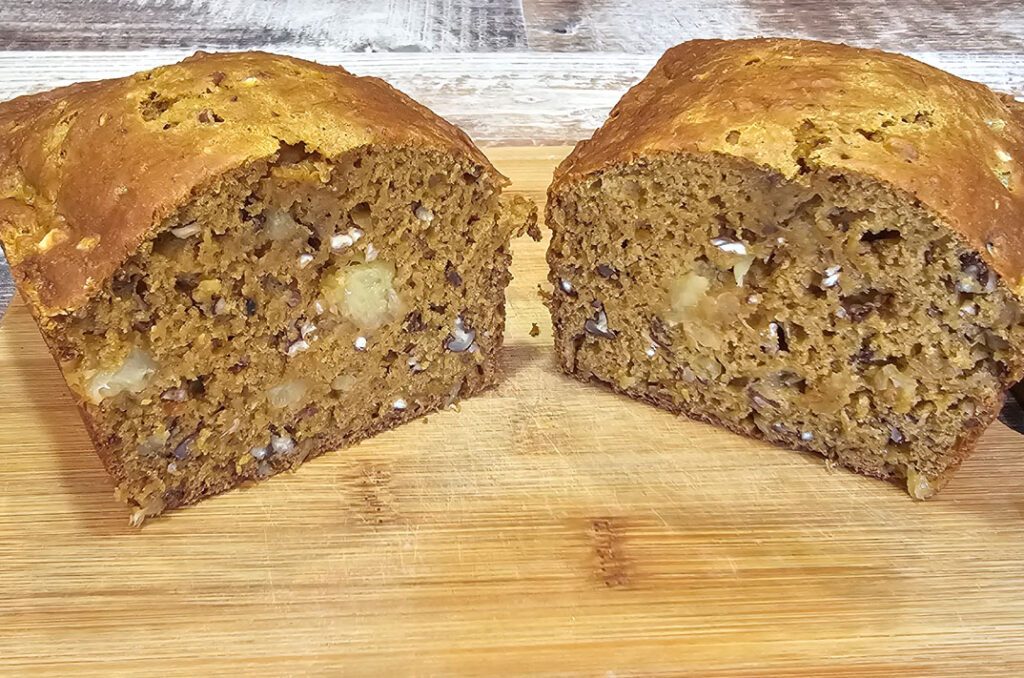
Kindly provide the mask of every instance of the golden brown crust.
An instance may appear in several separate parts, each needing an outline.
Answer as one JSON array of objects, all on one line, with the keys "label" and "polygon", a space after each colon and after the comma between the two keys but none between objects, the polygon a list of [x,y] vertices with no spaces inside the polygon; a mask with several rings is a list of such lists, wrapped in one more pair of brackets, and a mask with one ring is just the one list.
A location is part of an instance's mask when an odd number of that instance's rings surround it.
[{"label": "golden brown crust", "polygon": [[415,146],[436,149],[467,157],[499,176],[463,132],[378,79],[354,76],[343,69],[264,52],[197,54],[182,62],[120,79],[78,84],[0,104],[0,233],[16,282],[39,318],[60,315],[81,306],[177,205],[222,173],[275,154],[282,144],[300,144],[329,158],[364,145]]},{"label": "golden brown crust", "polygon": [[734,40],[694,40],[669,49],[646,78],[627,93],[592,139],[579,143],[557,170],[548,195],[559,194],[587,175],[642,156],[668,152],[717,153],[744,158],[793,178],[805,167],[828,167],[874,177],[914,197],[959,232],[1019,296],[1024,290],[1024,106],[977,83],[967,81],[901,55],[818,42],[787,39]]}]

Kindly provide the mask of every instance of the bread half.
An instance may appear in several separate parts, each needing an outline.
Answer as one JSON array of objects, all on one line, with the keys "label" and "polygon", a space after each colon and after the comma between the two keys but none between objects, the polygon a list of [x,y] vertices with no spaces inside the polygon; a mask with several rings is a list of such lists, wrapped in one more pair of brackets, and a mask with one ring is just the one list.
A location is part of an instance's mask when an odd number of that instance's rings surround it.
[{"label": "bread half", "polygon": [[199,54],[181,63],[117,80],[81,84],[0,104],[0,235],[16,281],[60,367],[100,455],[137,520],[297,465],[475,393],[496,381],[495,353],[502,344],[505,288],[509,280],[509,239],[536,217],[529,205],[501,197],[506,183],[464,133],[378,79],[355,77],[342,69],[264,53]]},{"label": "bread half", "polygon": [[1011,99],[903,56],[818,42],[761,39],[688,42],[668,51],[647,77],[618,102],[604,126],[560,164],[548,194],[547,221],[554,233],[548,254],[556,348],[562,369],[583,380],[597,380],[633,397],[773,443],[819,453],[859,472],[904,482],[913,497],[928,498],[947,480],[1000,409],[1007,388],[1022,377],[1024,260],[1024,107]]}]

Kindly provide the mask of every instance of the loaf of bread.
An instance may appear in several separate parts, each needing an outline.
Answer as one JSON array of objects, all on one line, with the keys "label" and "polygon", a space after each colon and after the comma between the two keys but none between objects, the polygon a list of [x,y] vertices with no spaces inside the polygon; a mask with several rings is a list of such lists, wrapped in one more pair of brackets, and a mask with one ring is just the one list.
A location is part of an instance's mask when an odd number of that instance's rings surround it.
[{"label": "loaf of bread", "polygon": [[583,380],[598,380],[635,398],[780,445],[815,452],[862,473],[905,483],[912,497],[927,498],[943,485],[999,411],[1007,388],[1022,377],[1024,257],[1024,105],[904,56],[810,41],[758,39],[738,41],[698,40],[674,47],[614,108],[607,123],[560,164],[549,191],[551,309],[558,357],[563,370]]},{"label": "loaf of bread", "polygon": [[509,280],[509,240],[535,218],[532,205],[500,195],[506,183],[464,133],[376,78],[355,77],[342,69],[264,53],[199,54],[183,62],[121,79],[81,84],[0,104],[0,233],[13,275],[78,404],[91,438],[136,521],[251,480],[260,479],[452,403],[493,383],[504,322],[504,290]]}]

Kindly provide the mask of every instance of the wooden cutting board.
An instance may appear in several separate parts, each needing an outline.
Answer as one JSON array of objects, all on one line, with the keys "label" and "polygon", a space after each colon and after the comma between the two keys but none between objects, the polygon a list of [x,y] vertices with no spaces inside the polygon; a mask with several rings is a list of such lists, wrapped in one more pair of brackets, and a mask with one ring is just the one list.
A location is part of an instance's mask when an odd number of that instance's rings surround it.
[{"label": "wooden cutting board", "polygon": [[[998,421],[946,490],[929,503],[915,502],[895,486],[827,468],[821,459],[759,444],[562,377],[553,366],[548,317],[536,290],[544,276],[543,245],[522,240],[516,247],[515,281],[510,291],[504,384],[492,392],[349,449],[323,457],[255,488],[230,493],[131,529],[24,305],[16,301],[0,327],[0,676],[490,676],[513,675],[757,677],[1022,676],[1024,666],[1024,439]],[[538,202],[563,148],[490,149],[494,162]]]}]

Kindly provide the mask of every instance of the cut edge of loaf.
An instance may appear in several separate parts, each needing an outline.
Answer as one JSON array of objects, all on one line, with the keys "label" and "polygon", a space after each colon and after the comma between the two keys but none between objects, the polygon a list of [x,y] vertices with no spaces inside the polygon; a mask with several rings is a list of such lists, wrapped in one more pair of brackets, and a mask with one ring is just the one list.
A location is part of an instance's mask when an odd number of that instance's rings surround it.
[{"label": "cut edge of loaf", "polygon": [[[602,217],[593,200],[582,203],[580,224],[566,212],[566,196],[629,168],[673,158],[702,158],[709,163],[708,183],[727,180],[713,163],[764,175],[768,182],[753,193],[786,199],[784,187],[805,185],[832,172],[874,186],[920,213],[915,220],[931,221],[951,235],[943,249],[948,280],[930,289],[937,299],[951,299],[950,327],[966,322],[973,328],[963,339],[989,355],[990,375],[970,376],[954,388],[981,388],[981,401],[963,402],[963,432],[946,422],[943,463],[910,464],[886,469],[870,459],[846,460],[863,472],[895,477],[909,475],[908,490],[916,496],[927,496],[946,480],[996,414],[1007,386],[1021,374],[1020,303],[1024,286],[1024,104],[902,55],[806,40],[761,38],[746,40],[693,40],[667,50],[648,75],[625,95],[591,139],[580,142],[556,170],[548,192],[548,221],[553,233],[549,257],[555,289],[550,303],[562,366],[589,379],[585,365],[575,370],[580,327],[590,324],[585,346],[596,336],[607,342],[632,310],[588,306],[587,292],[560,276],[575,258],[598,297],[622,281],[613,261],[638,248],[635,236],[608,253],[608,261],[598,261],[581,243]],[[678,225],[678,212],[691,210],[705,218],[700,234],[704,270],[683,281],[643,280],[647,293],[688,306],[705,293],[704,280],[715,293],[731,280],[756,280],[773,261],[758,260],[758,244],[746,251],[748,232],[756,239],[758,227],[748,224],[750,209],[721,200],[713,205],[694,196],[664,209],[655,228],[630,231],[657,192],[640,191],[628,177],[617,188],[628,207],[614,215],[629,234],[665,244],[668,258],[677,233],[695,227]],[[794,295],[816,288],[816,303],[825,303],[853,280],[823,259],[821,271],[805,271]],[[869,204],[849,205],[837,216],[842,228],[863,230],[866,222],[886,220]],[[890,297],[871,294],[849,301],[856,318],[880,317]],[[799,448],[814,448],[815,444],[747,423],[748,434]],[[888,228],[876,224],[872,236],[852,248],[904,247]],[[876,428],[877,439],[871,446],[882,455],[890,443],[908,445],[903,432]],[[765,323],[765,346],[793,339],[782,324]],[[644,358],[668,349],[654,341],[629,348]],[[811,205],[798,221],[830,221],[819,205]],[[609,368],[600,377],[622,391],[622,371]],[[900,365],[879,365],[890,382],[899,382]],[[858,349],[858,362],[873,363],[876,345]],[[662,326],[628,328],[637,335],[650,331],[665,338]],[[729,424],[717,408],[704,408],[720,425]],[[692,372],[666,377],[679,386]],[[791,216],[783,203],[769,216]],[[958,368],[968,368],[974,359],[965,354]],[[934,327],[935,318],[922,317],[922,327]],[[803,383],[789,375],[783,380],[791,387]],[[908,272],[916,272],[921,262],[911,258]],[[977,323],[999,325],[995,335]],[[830,311],[849,312],[842,304]]]},{"label": "cut edge of loaf", "polygon": [[[596,380],[651,404],[785,447],[816,452],[863,473],[907,483],[910,495],[925,499],[943,486],[999,411],[1007,388],[1024,373],[1024,340],[1019,299],[961,236],[909,196],[882,181],[836,168],[818,166],[795,181],[743,159],[716,154],[661,153],[607,168],[549,195],[546,219],[553,234],[548,256],[554,290],[550,302],[558,360],[563,370],[584,381]],[[940,341],[961,362],[974,362],[966,351],[984,351],[971,377],[950,374],[922,340],[919,357],[901,354],[895,342],[940,322],[929,318],[931,298],[897,286],[902,275],[923,274],[946,323],[960,323],[973,337],[961,346],[951,332]],[[840,375],[862,380],[866,396],[881,392],[880,402],[853,408],[844,425],[856,442],[828,430],[831,415],[795,416],[812,402],[845,395]],[[904,425],[902,417],[921,418],[929,398],[913,399],[921,384],[909,384],[922,369],[935,374],[920,377],[936,389],[943,380],[950,385],[921,423]],[[810,370],[810,355],[828,352],[837,341],[844,366],[823,382],[821,364]],[[816,309],[793,313],[777,286],[806,290]],[[853,250],[853,258],[818,258],[817,245],[831,240],[833,253]],[[915,317],[917,328],[904,322],[900,333],[891,330],[902,314]],[[881,264],[867,272],[850,262],[873,258]],[[919,439],[933,426],[942,431],[942,442]],[[907,299],[919,299],[913,311],[891,308]],[[966,409],[945,419],[944,402]],[[786,249],[799,241],[805,255],[786,255]]]},{"label": "cut edge of loaf", "polygon": [[[181,206],[84,308],[41,324],[106,468],[115,479],[119,498],[134,506],[133,522],[296,466],[329,450],[344,447],[486,389],[497,380],[495,357],[504,337],[504,290],[510,279],[509,240],[535,222],[535,208],[522,198],[501,196],[502,181],[467,159],[419,149],[364,147],[330,159],[296,146],[283,146],[272,159],[226,174],[218,184]],[[95,344],[89,338],[96,332],[120,338]]]},{"label": "cut edge of loaf", "polygon": [[133,521],[287,469],[335,447],[347,445],[486,388],[497,380],[495,355],[502,342],[510,238],[536,228],[536,208],[522,197],[501,195],[508,183],[462,131],[380,80],[290,57],[255,53],[204,54],[126,78],[74,85],[0,104],[0,235],[18,286],[69,386],[93,441],[123,500],[134,506]]}]

